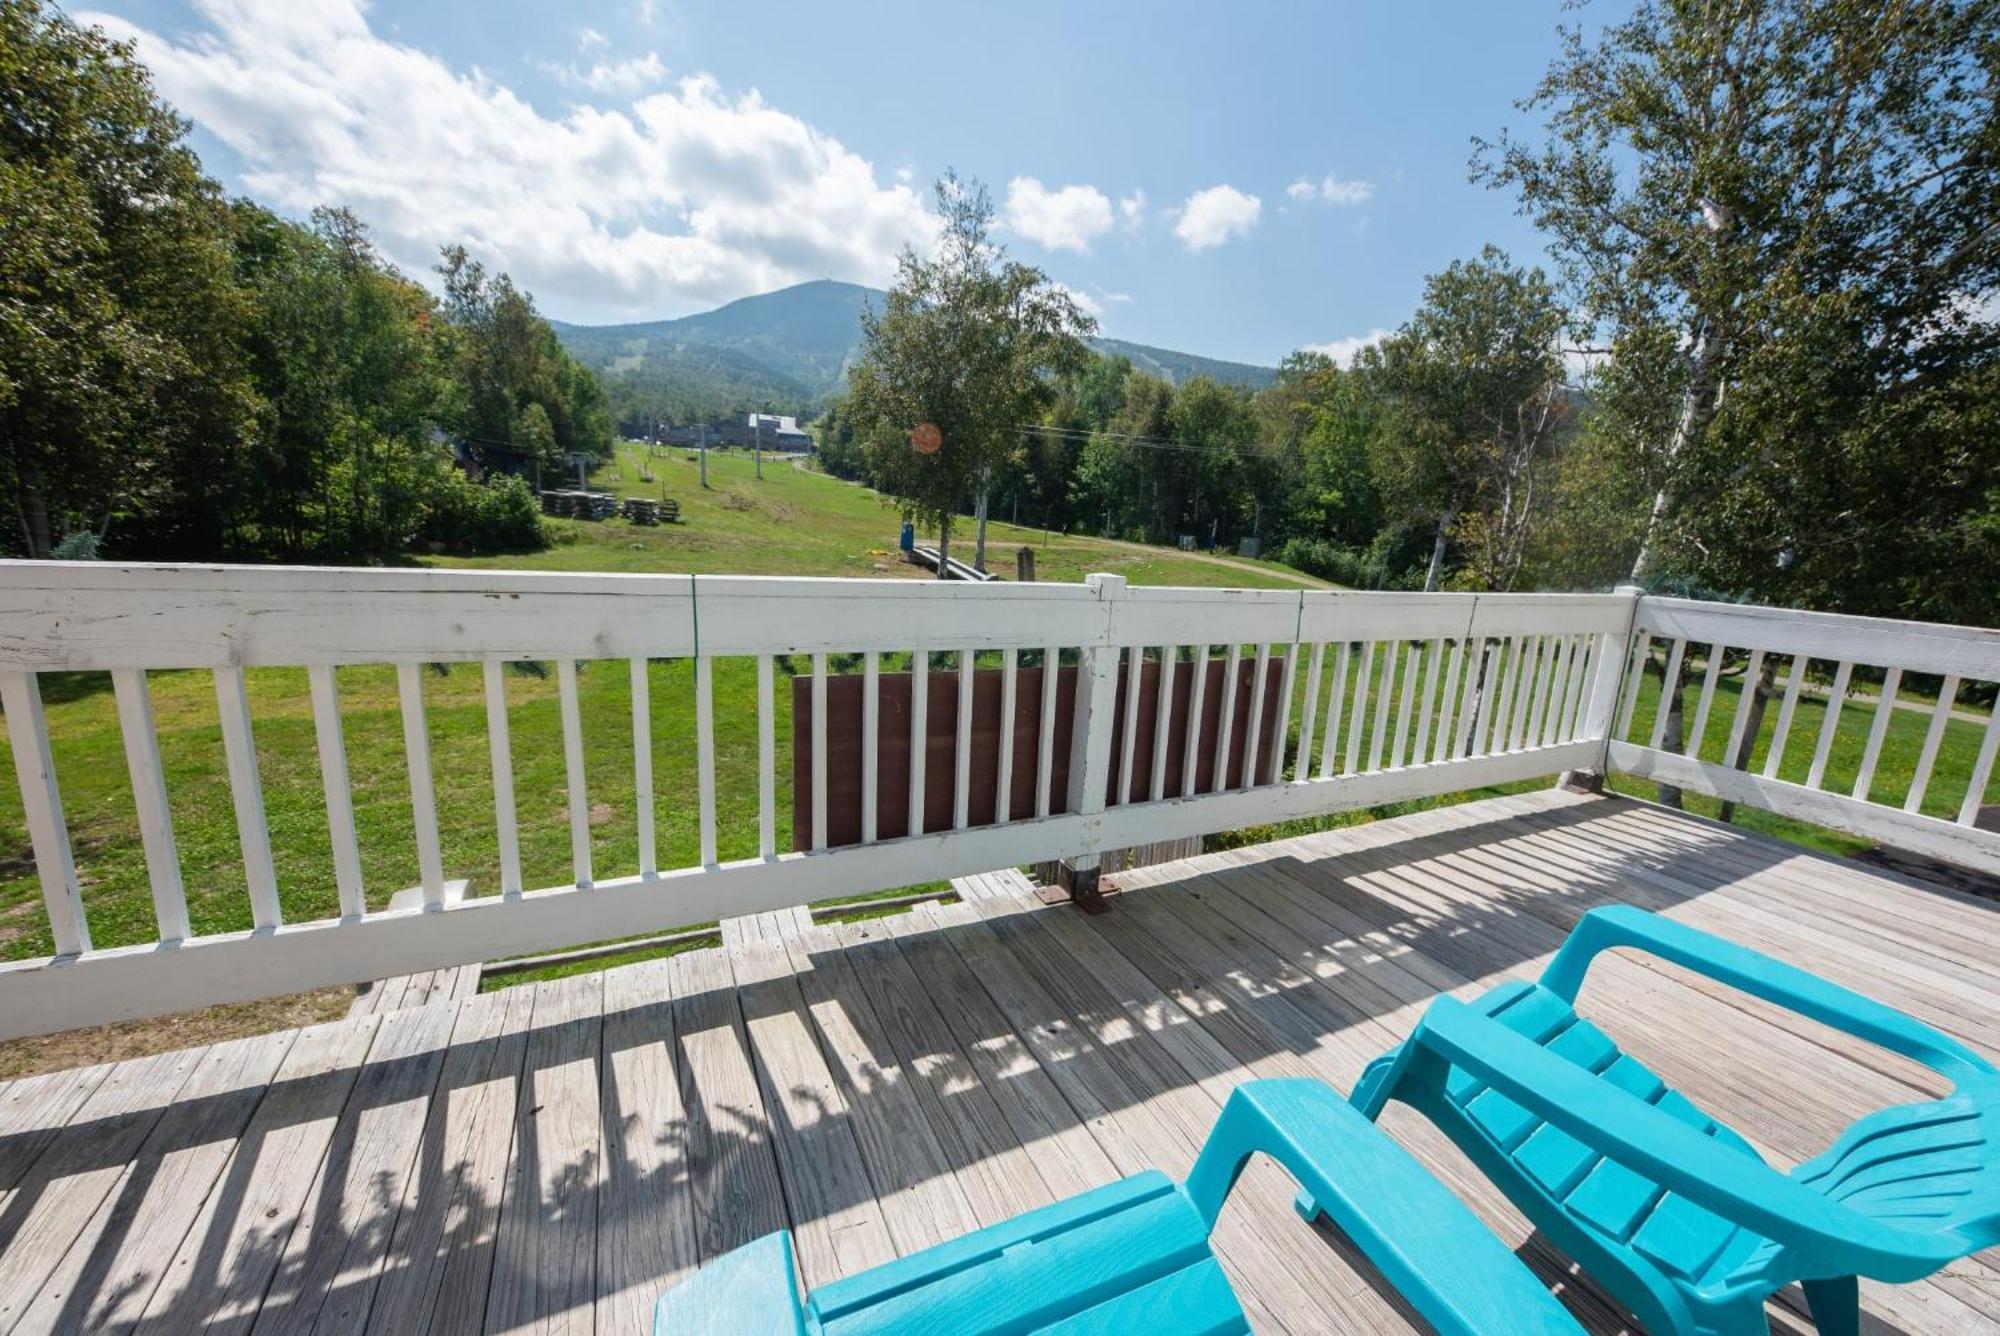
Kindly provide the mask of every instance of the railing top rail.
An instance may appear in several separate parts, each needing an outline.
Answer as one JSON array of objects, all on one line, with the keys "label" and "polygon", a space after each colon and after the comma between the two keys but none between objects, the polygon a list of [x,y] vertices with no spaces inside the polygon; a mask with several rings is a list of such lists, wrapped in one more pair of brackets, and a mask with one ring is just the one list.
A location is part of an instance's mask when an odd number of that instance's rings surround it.
[{"label": "railing top rail", "polygon": [[1281,641],[1623,631],[1630,598],[1618,595],[1483,595],[1157,587],[1131,590],[1118,583],[959,583],[868,579],[153,564],[0,562],[0,667],[39,671],[321,665],[361,663],[842,652],[896,645],[939,649]]},{"label": "railing top rail", "polygon": [[1673,598],[1647,596],[1640,599],[1636,629],[1658,636],[1830,660],[1899,667],[1905,670],[1983,680],[2000,680],[2000,630]]}]

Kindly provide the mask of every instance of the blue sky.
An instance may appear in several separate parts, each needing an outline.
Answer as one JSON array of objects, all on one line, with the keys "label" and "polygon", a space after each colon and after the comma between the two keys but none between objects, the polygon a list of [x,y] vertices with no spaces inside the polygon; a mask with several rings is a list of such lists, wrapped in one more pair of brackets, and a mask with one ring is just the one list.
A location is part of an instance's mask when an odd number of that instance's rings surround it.
[{"label": "blue sky", "polygon": [[[530,288],[547,314],[588,323],[675,316],[812,277],[884,283],[898,247],[928,234],[929,182],[948,165],[989,184],[1011,249],[1077,292],[1111,336],[1269,365],[1297,346],[1344,350],[1408,317],[1426,275],[1492,240],[1523,258],[1539,257],[1542,243],[1509,198],[1466,181],[1471,138],[1528,122],[1514,107],[1554,53],[1560,1],[1263,5],[1078,3],[799,5],[622,0],[535,4],[101,0],[74,13],[137,41],[164,94],[196,122],[196,147],[228,187],[295,216],[321,201],[354,207],[394,261],[420,273],[443,241],[459,240]],[[1625,6],[1598,4],[1582,15],[1593,26]]]}]

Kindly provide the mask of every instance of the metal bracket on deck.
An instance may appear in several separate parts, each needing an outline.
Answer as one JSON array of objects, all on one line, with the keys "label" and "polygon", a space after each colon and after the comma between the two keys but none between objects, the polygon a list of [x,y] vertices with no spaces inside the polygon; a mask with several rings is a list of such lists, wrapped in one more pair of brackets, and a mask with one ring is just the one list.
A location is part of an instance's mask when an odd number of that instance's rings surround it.
[{"label": "metal bracket on deck", "polygon": [[1037,895],[1047,904],[1058,904],[1068,901],[1085,912],[1093,914],[1107,912],[1110,907],[1100,880],[1101,868],[1095,865],[1085,868],[1074,867],[1067,860],[1056,864],[1056,886],[1037,886]]}]

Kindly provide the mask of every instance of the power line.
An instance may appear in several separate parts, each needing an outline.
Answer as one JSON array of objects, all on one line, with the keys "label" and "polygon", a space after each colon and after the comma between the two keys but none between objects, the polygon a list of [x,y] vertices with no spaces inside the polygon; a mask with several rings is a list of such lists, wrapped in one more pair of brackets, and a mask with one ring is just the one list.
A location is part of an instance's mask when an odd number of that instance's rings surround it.
[{"label": "power line", "polygon": [[1127,448],[1209,455],[1227,455],[1240,457],[1251,447],[1231,445],[1209,446],[1169,441],[1123,433],[1024,424],[1020,430],[1075,443],[1087,443],[1096,438]]}]

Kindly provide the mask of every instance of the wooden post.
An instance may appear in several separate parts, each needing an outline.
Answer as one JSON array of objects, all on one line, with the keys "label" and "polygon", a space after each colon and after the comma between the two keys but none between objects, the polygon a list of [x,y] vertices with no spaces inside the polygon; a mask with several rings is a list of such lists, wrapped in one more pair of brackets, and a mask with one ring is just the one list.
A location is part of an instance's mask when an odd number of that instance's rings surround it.
[{"label": "wooden post", "polygon": [[[1068,781],[1068,811],[1091,817],[1103,813],[1106,807],[1121,652],[1116,644],[1098,643],[1083,647],[1078,671]],[[1058,883],[1080,907],[1095,912],[1105,907],[1098,886],[1101,857],[1095,852],[1063,860],[1058,869]],[[1085,580],[1104,606],[1107,633],[1113,621],[1113,605],[1124,595],[1126,579],[1115,574],[1092,574]]]},{"label": "wooden post", "polygon": [[1035,582],[1035,552],[1031,547],[1025,545],[1017,549],[1017,582]]},{"label": "wooden post", "polygon": [[[1627,685],[1624,680],[1631,641],[1636,630],[1639,605],[1643,592],[1638,586],[1624,585],[1615,590],[1619,595],[1630,597],[1632,610],[1623,639],[1607,632],[1600,636],[1596,648],[1592,675],[1577,731],[1580,738],[1598,743],[1599,760],[1594,771],[1569,771],[1558,781],[1565,787],[1588,792],[1600,792],[1608,769],[1608,753],[1621,689]],[[1629,689],[1638,691],[1638,679],[1635,675]]]}]

